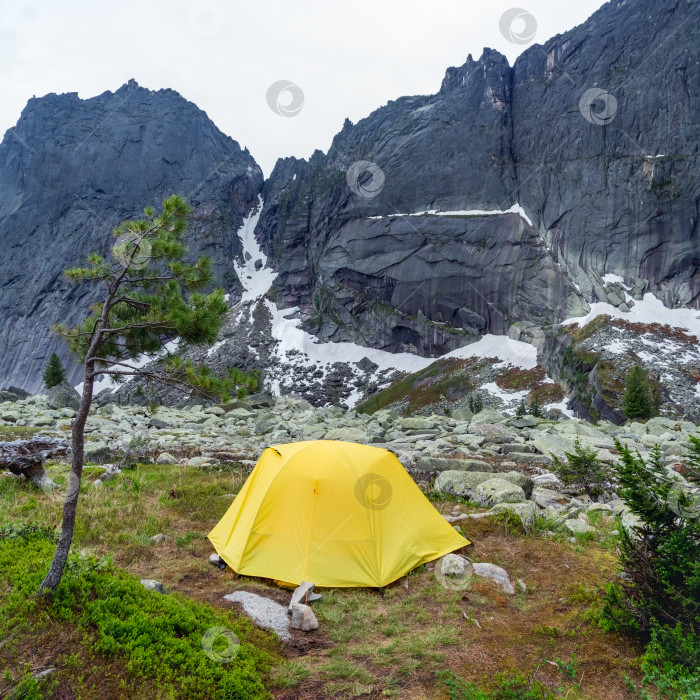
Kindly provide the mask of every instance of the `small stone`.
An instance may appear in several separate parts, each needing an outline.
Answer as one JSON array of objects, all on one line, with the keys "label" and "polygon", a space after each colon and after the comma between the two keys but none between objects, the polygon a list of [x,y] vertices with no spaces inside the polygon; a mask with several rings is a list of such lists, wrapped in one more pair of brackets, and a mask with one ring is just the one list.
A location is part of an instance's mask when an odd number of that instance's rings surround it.
[{"label": "small stone", "polygon": [[477,502],[483,505],[493,505],[501,503],[517,503],[527,501],[524,491],[521,487],[503,479],[497,477],[485,481],[478,485],[474,491],[474,497]]},{"label": "small stone", "polygon": [[534,525],[535,520],[536,508],[535,502],[530,501],[522,503],[504,503],[495,505],[490,509],[489,513],[496,514],[507,512],[511,513],[520,519],[522,525],[525,532],[529,532]]},{"label": "small stone", "polygon": [[166,540],[166,536],[163,534],[159,533],[149,538],[149,539],[152,543],[157,544],[162,542]]},{"label": "small stone", "polygon": [[509,595],[515,595],[515,590],[506,571],[501,567],[488,563],[474,563],[472,566],[474,573],[479,576],[489,578],[502,587],[505,593]]},{"label": "small stone", "polygon": [[91,484],[92,488],[96,489],[98,490],[102,488],[104,484],[103,483],[100,479],[97,479]]},{"label": "small stone", "polygon": [[286,641],[292,639],[289,630],[289,619],[286,607],[267,598],[253,593],[242,591],[236,591],[223,597],[225,600],[242,605],[245,612],[256,624],[273,630],[281,640]]},{"label": "small stone", "polygon": [[309,582],[303,581],[294,591],[287,611],[291,613],[294,605],[303,601],[305,604],[322,599],[322,595],[312,592],[315,584]]},{"label": "small stone", "polygon": [[159,454],[156,460],[156,464],[176,464],[177,462],[175,458],[171,454],[167,452],[162,452],[164,453]]},{"label": "small stone", "polygon": [[468,565],[468,561],[462,556],[453,554],[446,554],[441,559],[439,565],[441,574],[445,576],[461,577],[464,576],[466,569]]},{"label": "small stone", "polygon": [[148,427],[156,429],[165,429],[170,427],[170,425],[164,421],[156,418],[150,418],[148,422]]},{"label": "small stone", "polygon": [[204,467],[215,466],[220,464],[220,460],[210,457],[203,457],[194,457],[188,460],[187,463],[188,466],[197,467]]},{"label": "small stone", "polygon": [[108,464],[110,465],[105,465],[105,472],[100,475],[100,480],[103,482],[109,481],[119,474],[121,474],[121,469],[112,464]]},{"label": "small stone", "polygon": [[140,582],[147,590],[152,590],[162,594],[166,594],[166,590],[163,584],[155,580],[149,579],[141,579]]},{"label": "small stone", "polygon": [[219,406],[212,406],[207,408],[202,411],[206,414],[218,416],[224,415],[227,412]]},{"label": "small stone", "polygon": [[42,671],[35,674],[34,677],[37,681],[48,676],[56,672],[58,670],[55,668],[47,668],[49,669],[42,670]]},{"label": "small stone", "polygon": [[612,508],[609,504],[605,503],[594,503],[588,507],[588,512],[595,512],[599,511],[608,512],[612,512]]},{"label": "small stone", "polygon": [[577,518],[572,518],[574,519],[569,519],[564,522],[564,526],[571,532],[575,534],[582,534],[590,532],[596,532],[595,528],[591,526],[581,519]]},{"label": "small stone", "polygon": [[46,401],[49,408],[55,409],[70,408],[77,411],[80,407],[81,397],[79,393],[66,381],[64,381],[48,390]]},{"label": "small stone", "polygon": [[210,554],[209,560],[210,564],[214,565],[221,569],[225,571],[226,565],[225,561],[216,553]]},{"label": "small stone", "polygon": [[309,606],[301,603],[295,603],[292,607],[292,615],[291,628],[307,632],[318,629],[319,625],[317,618]]}]

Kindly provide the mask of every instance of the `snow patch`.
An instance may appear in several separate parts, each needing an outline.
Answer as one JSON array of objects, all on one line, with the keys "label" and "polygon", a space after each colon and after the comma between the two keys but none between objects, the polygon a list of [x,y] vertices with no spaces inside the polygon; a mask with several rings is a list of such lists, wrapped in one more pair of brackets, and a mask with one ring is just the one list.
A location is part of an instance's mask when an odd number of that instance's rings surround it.
[{"label": "snow patch", "polygon": [[603,350],[604,350],[617,355],[624,353],[627,349],[626,343],[623,340],[617,339],[607,345],[603,346]]},{"label": "snow patch", "polygon": [[602,278],[605,285],[611,284],[618,283],[626,290],[630,290],[629,286],[625,285],[624,280],[622,276],[610,273],[606,273]]},{"label": "snow patch", "polygon": [[[238,235],[241,240],[243,251],[243,264],[237,259],[234,264],[235,270],[244,289],[241,302],[257,300],[269,291],[277,275],[272,269],[267,267],[267,258],[255,239],[255,231],[263,206],[263,200],[259,194],[257,207],[245,218]],[[256,269],[256,263],[260,269]]]},{"label": "snow patch", "polygon": [[408,214],[406,213],[399,213],[387,215],[371,216],[367,218],[375,220],[386,218],[413,216],[494,216],[514,213],[519,215],[531,226],[533,225],[531,219],[529,218],[520,204],[516,203],[509,210],[454,210],[450,211],[428,210]]},{"label": "snow patch", "polygon": [[207,351],[207,356],[210,357],[221,347],[225,344],[225,340],[221,340],[213,344]]},{"label": "snow patch", "polygon": [[563,321],[561,325],[577,324],[579,328],[584,326],[598,316],[605,314],[617,319],[623,319],[633,323],[650,324],[656,323],[682,329],[694,336],[700,336],[700,315],[697,310],[681,308],[672,309],[667,307],[652,293],[646,293],[643,299],[635,302],[628,312],[623,312],[607,302],[595,302],[590,304],[591,308],[590,312],[584,316],[571,318]]},{"label": "snow patch", "polygon": [[421,370],[434,362],[436,358],[426,358],[409,353],[393,353],[363,346],[349,342],[337,342],[323,343],[316,337],[300,328],[300,319],[288,318],[299,310],[295,307],[279,310],[275,304],[265,298],[265,303],[272,316],[272,337],[279,341],[275,352],[281,360],[290,354],[300,353],[306,356],[305,365],[313,364],[328,365],[335,363],[354,363],[366,358],[379,365],[379,369],[395,369],[411,373]]},{"label": "snow patch", "polygon": [[503,413],[514,415],[517,409],[517,405],[528,396],[530,390],[514,391],[510,392],[502,389],[494,382],[489,382],[482,385],[480,389],[497,398],[505,403],[507,406],[499,410]]},{"label": "snow patch", "polygon": [[537,367],[537,350],[533,345],[512,339],[507,336],[501,336],[486,334],[477,342],[455,350],[441,357],[444,358],[459,358],[464,359],[472,357],[487,358],[496,358],[501,361],[498,366],[502,367],[509,365],[528,370]]},{"label": "snow patch", "polygon": [[558,409],[562,414],[575,419],[576,417],[573,411],[568,408],[568,401],[565,397],[563,400],[557,403],[552,403],[546,404],[543,408],[545,412],[551,409]]}]

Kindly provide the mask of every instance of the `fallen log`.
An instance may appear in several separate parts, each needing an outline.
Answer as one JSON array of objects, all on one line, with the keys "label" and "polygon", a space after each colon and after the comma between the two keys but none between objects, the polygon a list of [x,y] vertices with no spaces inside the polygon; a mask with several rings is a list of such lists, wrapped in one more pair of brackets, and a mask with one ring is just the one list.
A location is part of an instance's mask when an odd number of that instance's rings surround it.
[{"label": "fallen log", "polygon": [[44,473],[44,464],[47,459],[68,454],[70,450],[70,443],[65,439],[43,436],[35,436],[28,440],[19,440],[11,442],[0,442],[0,470],[8,470],[12,473],[24,477],[40,487],[53,484]]}]

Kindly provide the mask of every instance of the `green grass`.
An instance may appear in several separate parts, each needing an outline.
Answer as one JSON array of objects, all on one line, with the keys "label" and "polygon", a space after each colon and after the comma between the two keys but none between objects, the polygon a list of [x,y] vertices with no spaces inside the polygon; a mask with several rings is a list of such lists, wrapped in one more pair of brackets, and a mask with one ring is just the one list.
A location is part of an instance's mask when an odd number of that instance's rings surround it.
[{"label": "green grass", "polygon": [[[99,554],[114,553],[118,565],[126,566],[134,560],[150,558],[149,537],[159,533],[172,534],[182,547],[204,536],[224,514],[233,500],[223,496],[237,493],[244,480],[244,472],[232,466],[206,470],[167,465],[137,465],[136,469],[126,471],[108,482],[98,491],[90,486],[103,471],[100,467],[86,468],[81,489],[74,541],[78,547],[90,549]],[[29,519],[51,530],[60,524],[62,502],[48,497],[29,483],[12,479],[0,479],[0,522]],[[63,464],[47,463],[45,472],[60,485],[66,483],[67,467]]]},{"label": "green grass", "polygon": [[271,687],[280,688],[291,688],[296,687],[303,681],[307,679],[311,676],[311,672],[302,661],[293,660],[279,664],[272,670],[270,683]]},{"label": "green grass", "polygon": [[0,442],[7,441],[12,441],[25,439],[29,439],[40,432],[42,432],[40,428],[24,426],[9,426],[5,425],[0,427]]}]

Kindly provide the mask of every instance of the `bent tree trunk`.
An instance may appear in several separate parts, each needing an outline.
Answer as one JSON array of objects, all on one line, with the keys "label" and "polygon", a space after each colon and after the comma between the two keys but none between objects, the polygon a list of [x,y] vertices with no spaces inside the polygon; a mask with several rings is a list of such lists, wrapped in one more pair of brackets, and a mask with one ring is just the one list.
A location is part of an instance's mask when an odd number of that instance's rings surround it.
[{"label": "bent tree trunk", "polygon": [[94,379],[92,375],[92,366],[86,371],[80,407],[72,423],[72,447],[71,468],[69,482],[63,508],[61,533],[50,568],[40,588],[40,594],[54,591],[60,582],[69,553],[74,530],[76,513],[84,462],[84,430],[92,400]]}]

